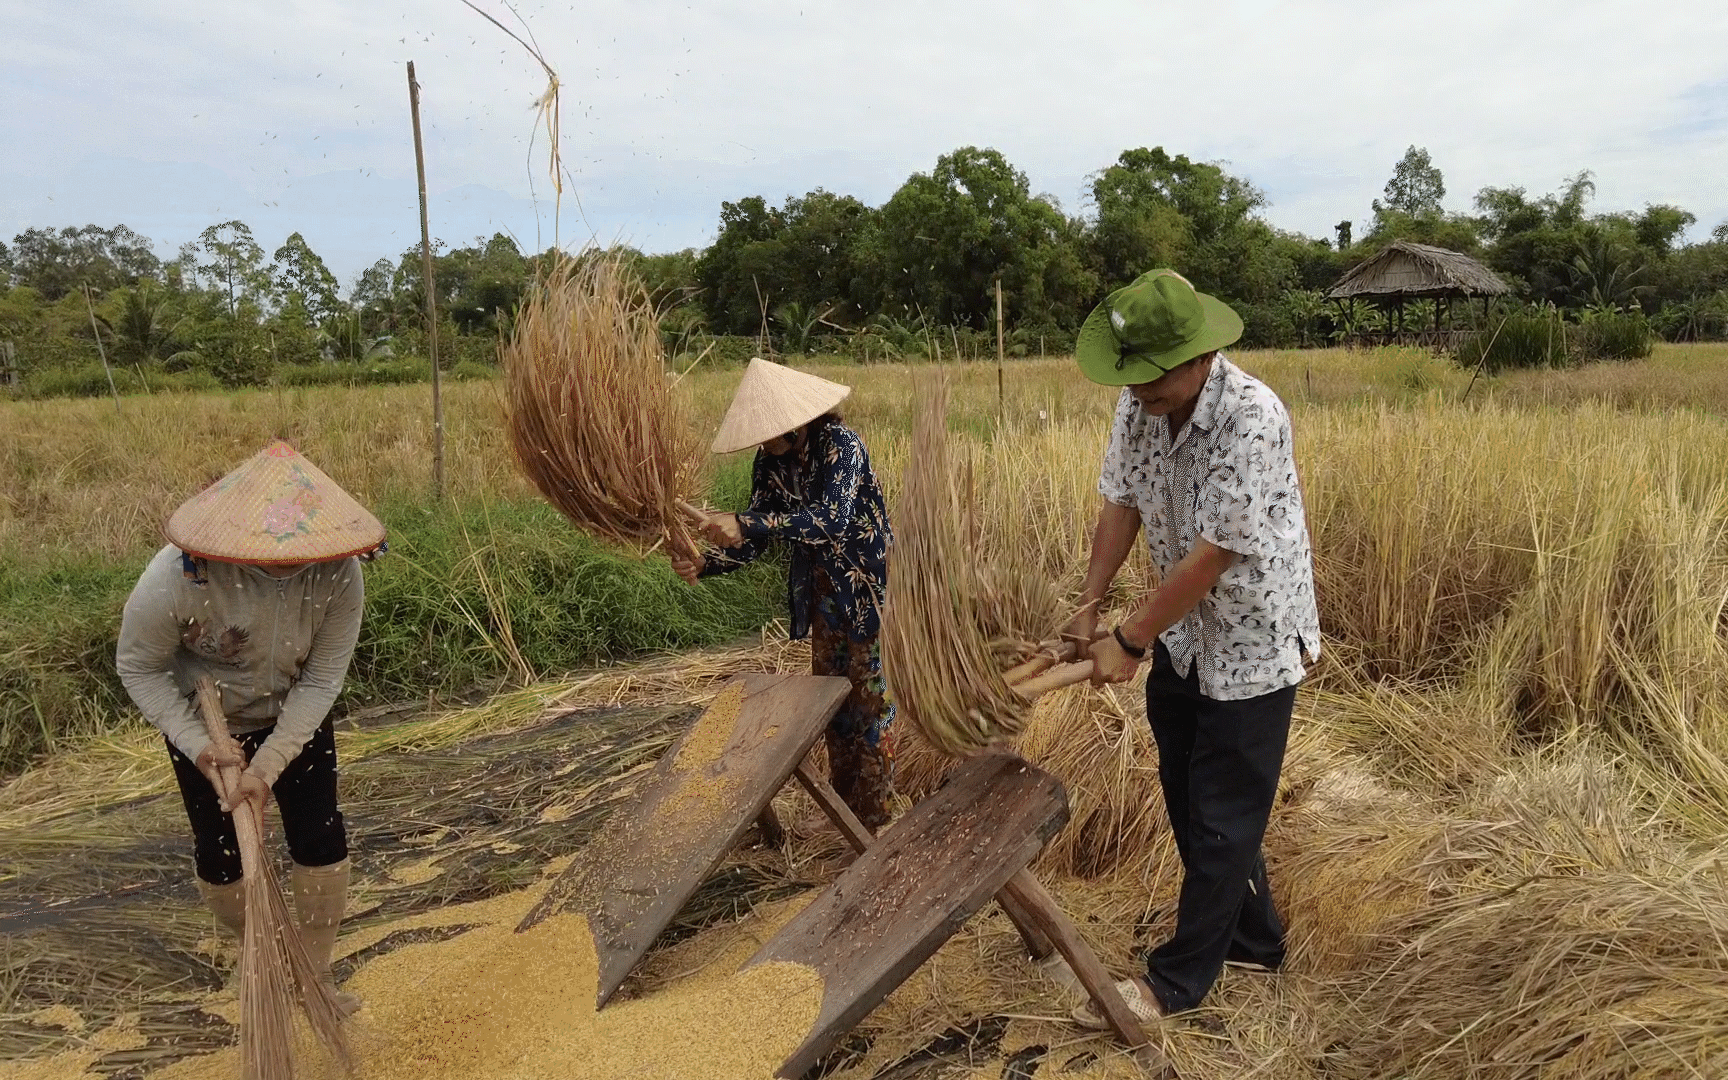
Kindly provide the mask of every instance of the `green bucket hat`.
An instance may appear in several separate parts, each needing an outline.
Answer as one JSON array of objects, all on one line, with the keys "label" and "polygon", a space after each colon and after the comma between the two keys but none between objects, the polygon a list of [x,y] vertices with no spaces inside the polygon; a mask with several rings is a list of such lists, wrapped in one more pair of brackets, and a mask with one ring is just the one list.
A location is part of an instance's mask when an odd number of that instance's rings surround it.
[{"label": "green bucket hat", "polygon": [[1129,285],[1111,294],[1090,313],[1078,333],[1076,359],[1086,378],[1103,385],[1122,386],[1151,382],[1184,362],[1237,341],[1243,330],[1242,320],[1228,305],[1209,295],[1198,293],[1184,277],[1169,268],[1146,272]]}]

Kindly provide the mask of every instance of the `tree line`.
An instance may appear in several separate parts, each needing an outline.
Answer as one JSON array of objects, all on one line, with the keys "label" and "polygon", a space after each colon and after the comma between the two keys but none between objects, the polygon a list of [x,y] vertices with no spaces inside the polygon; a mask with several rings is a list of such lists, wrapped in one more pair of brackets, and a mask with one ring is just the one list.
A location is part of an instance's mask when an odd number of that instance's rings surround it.
[{"label": "tree line", "polygon": [[[672,352],[833,351],[866,358],[993,349],[996,283],[1002,290],[1010,351],[1066,350],[1082,318],[1101,297],[1149,267],[1172,266],[1243,313],[1248,345],[1319,345],[1345,331],[1322,292],[1351,267],[1399,238],[1434,244],[1477,257],[1507,280],[1519,302],[1571,317],[1606,311],[1634,314],[1674,341],[1728,337],[1728,221],[1700,243],[1683,242],[1696,217],[1665,203],[1624,211],[1595,210],[1593,176],[1582,171],[1541,195],[1516,186],[1482,188],[1466,213],[1446,210],[1444,177],[1425,149],[1412,146],[1399,161],[1358,237],[1348,219],[1323,238],[1280,229],[1265,220],[1266,194],[1246,178],[1159,147],[1129,149],[1089,178],[1083,207],[1069,213],[995,149],[967,147],[940,156],[931,170],[914,174],[880,206],[821,189],[774,204],[759,194],[721,203],[716,238],[708,247],[660,254],[630,253],[657,305]],[[212,225],[167,260],[125,225],[27,229],[0,247],[0,350],[10,341],[15,369],[25,374],[92,364],[99,340],[114,362],[165,373],[201,371],[228,385],[262,382],[285,365],[369,362],[426,351],[420,245],[356,274],[346,290],[298,232],[269,254],[237,219]],[[460,247],[434,243],[441,354],[456,364],[488,363],[547,252],[531,255],[501,232]]]}]

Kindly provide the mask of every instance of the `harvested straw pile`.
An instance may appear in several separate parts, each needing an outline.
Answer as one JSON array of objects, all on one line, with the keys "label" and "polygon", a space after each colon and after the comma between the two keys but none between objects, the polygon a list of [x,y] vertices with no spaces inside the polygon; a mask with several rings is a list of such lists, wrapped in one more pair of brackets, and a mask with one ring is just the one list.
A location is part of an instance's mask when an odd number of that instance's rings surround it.
[{"label": "harvested straw pile", "polygon": [[1586,747],[1573,747],[1518,763],[1471,794],[1460,809],[1486,820],[1445,861],[1409,866],[1404,874],[1428,884],[1426,901],[1381,926],[1381,947],[1343,987],[1351,1006],[1337,1014],[1335,1035],[1349,1032],[1349,1049],[1337,1062],[1341,1076],[1609,1079],[1616,1076],[1728,1076],[1728,879],[1718,854],[1693,855],[1644,812],[1610,766]]},{"label": "harvested straw pile", "polygon": [[518,467],[540,493],[576,527],[592,535],[644,550],[668,541],[675,549],[695,550],[676,503],[693,491],[702,451],[665,368],[658,323],[648,293],[615,252],[589,252],[578,258],[561,258],[531,289],[502,355],[508,438]]},{"label": "harvested straw pile", "polygon": [[896,540],[891,552],[881,639],[884,674],[900,711],[934,748],[953,756],[976,750],[1021,731],[1030,712],[1030,702],[1009,684],[1003,672],[1028,659],[1061,626],[1061,603],[1046,579],[1024,572],[1005,542],[981,529],[971,506],[970,464],[962,474],[950,457],[946,424],[946,386],[939,377],[920,377],[911,447],[894,513]]}]

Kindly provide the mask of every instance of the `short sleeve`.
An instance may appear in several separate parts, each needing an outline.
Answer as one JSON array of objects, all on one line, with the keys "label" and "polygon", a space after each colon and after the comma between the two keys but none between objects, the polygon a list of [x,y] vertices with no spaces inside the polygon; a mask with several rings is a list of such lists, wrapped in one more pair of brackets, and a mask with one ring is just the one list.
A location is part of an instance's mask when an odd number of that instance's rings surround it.
[{"label": "short sleeve", "polygon": [[1195,526],[1200,537],[1216,546],[1248,557],[1263,557],[1275,549],[1278,523],[1274,509],[1286,505],[1296,480],[1288,416],[1275,398],[1269,401],[1257,394],[1231,421],[1231,429],[1225,432],[1202,485]]},{"label": "short sleeve", "polygon": [[1103,459],[1098,486],[1099,494],[1106,500],[1118,506],[1137,507],[1139,502],[1129,483],[1132,456],[1142,440],[1138,430],[1144,426],[1138,423],[1139,410],[1130,390],[1124,389],[1117,404],[1110,437]]}]

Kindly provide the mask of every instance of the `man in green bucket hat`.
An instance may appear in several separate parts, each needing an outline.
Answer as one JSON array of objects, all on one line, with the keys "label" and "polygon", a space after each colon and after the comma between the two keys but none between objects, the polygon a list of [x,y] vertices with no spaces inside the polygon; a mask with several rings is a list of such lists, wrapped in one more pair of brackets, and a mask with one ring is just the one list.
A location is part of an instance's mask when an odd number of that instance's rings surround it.
[{"label": "man in green bucket hat", "polygon": [[[1086,319],[1076,344],[1079,367],[1092,382],[1123,387],[1099,481],[1103,505],[1096,525],[1079,615],[1067,632],[1080,643],[1096,637],[1099,604],[1143,529],[1159,583],[1090,648],[1096,683],[1126,682],[1147,662],[1146,711],[1157,744],[1163,796],[1184,868],[1175,931],[1148,955],[1146,973],[1118,984],[1128,1005],[1144,1020],[1197,1007],[1227,963],[1264,971],[1277,970],[1285,956],[1284,931],[1272,900],[1260,847],[1277,788],[1297,686],[1320,649],[1311,556],[1287,410],[1274,393],[1218,352],[1243,332],[1240,316],[1172,270],[1160,268],[1109,295]],[[1075,1019],[1101,1029],[1105,1022],[1089,1005]]]}]

